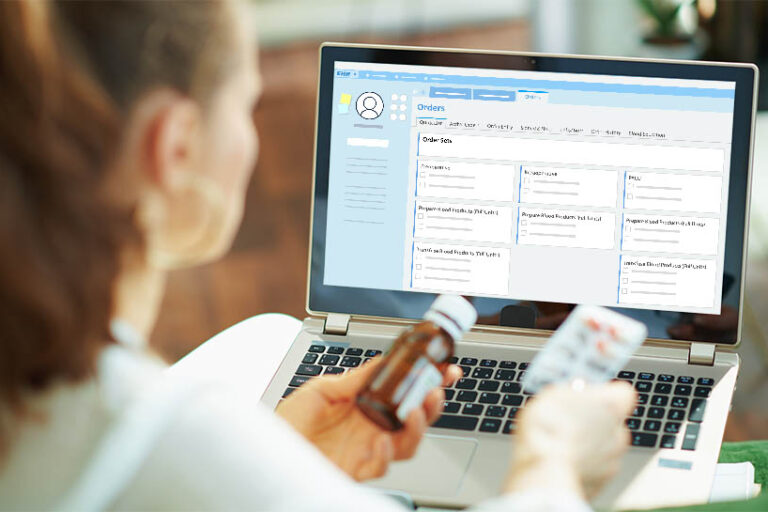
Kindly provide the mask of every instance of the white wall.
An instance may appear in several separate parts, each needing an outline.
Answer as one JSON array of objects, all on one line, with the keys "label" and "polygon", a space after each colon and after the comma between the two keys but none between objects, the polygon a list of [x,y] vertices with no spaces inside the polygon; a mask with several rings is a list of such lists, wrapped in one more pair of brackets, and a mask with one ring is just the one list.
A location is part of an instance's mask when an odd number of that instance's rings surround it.
[{"label": "white wall", "polygon": [[356,34],[389,33],[397,34],[418,31],[427,31],[469,24],[524,17],[529,13],[531,0],[321,0],[270,0],[253,2],[250,6],[262,45],[275,45],[293,41],[311,39],[332,39],[336,37],[348,37]]}]

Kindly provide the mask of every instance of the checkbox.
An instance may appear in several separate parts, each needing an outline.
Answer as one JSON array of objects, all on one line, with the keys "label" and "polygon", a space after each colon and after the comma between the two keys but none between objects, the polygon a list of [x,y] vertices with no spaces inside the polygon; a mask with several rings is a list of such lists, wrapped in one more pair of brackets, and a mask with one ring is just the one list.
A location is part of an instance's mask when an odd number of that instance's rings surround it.
[{"label": "checkbox", "polygon": [[416,270],[421,270],[422,266],[421,264],[416,264],[415,266]]},{"label": "checkbox", "polygon": [[527,193],[526,194],[530,192],[530,189],[528,188],[523,188],[523,193]]},{"label": "checkbox", "polygon": [[421,278],[420,274],[415,274],[414,277],[415,280],[417,280]]},{"label": "checkbox", "polygon": [[627,194],[627,199],[633,199],[633,194],[629,193],[631,194]]},{"label": "checkbox", "polygon": [[530,178],[524,178],[524,182],[525,184],[529,184],[530,182]]},{"label": "checkbox", "polygon": [[521,220],[521,224],[522,226],[526,226],[527,224],[527,220]]},{"label": "checkbox", "polygon": [[627,294],[627,290],[626,288],[622,288],[622,294]]},{"label": "checkbox", "polygon": [[627,284],[628,282],[628,278],[623,278],[622,280],[622,284]]},{"label": "checkbox", "polygon": [[522,235],[527,235],[527,230],[523,230],[519,233]]},{"label": "checkbox", "polygon": [[417,216],[418,219],[422,219],[424,218],[424,214],[419,213]]}]

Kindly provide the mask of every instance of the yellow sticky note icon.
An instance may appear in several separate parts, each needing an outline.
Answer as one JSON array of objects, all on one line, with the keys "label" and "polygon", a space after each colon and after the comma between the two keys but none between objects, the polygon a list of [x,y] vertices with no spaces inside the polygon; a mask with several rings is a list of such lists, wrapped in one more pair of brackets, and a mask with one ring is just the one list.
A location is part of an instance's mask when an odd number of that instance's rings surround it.
[{"label": "yellow sticky note icon", "polygon": [[351,95],[349,94],[341,94],[341,96],[340,103],[349,105],[351,102]]}]

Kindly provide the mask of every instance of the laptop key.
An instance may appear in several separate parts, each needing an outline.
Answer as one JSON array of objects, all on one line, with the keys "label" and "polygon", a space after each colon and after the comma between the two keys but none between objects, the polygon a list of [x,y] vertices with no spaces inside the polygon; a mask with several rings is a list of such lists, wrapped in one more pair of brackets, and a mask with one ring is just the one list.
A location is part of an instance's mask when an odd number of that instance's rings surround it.
[{"label": "laptop key", "polygon": [[490,379],[493,375],[493,370],[490,368],[476,367],[472,374],[472,378],[481,379]]},{"label": "laptop key", "polygon": [[474,379],[468,378],[461,378],[455,383],[455,388],[459,389],[470,390],[474,389],[476,386],[478,381]]},{"label": "laptop key", "polygon": [[496,360],[488,359],[484,359],[480,361],[480,366],[488,368],[492,368],[497,366],[497,362]]},{"label": "laptop key", "polygon": [[526,372],[527,371],[519,371],[518,375],[517,376],[517,381],[522,381]]},{"label": "laptop key", "polygon": [[676,396],[672,398],[670,405],[673,407],[682,408],[686,408],[688,405],[689,400],[686,398]]},{"label": "laptop key", "polygon": [[460,430],[471,431],[475,430],[479,420],[477,417],[453,415],[448,415],[444,414],[431,426],[436,428],[455,429]]},{"label": "laptop key", "polygon": [[654,406],[661,407],[662,407],[666,406],[669,400],[669,397],[661,395],[654,395],[651,399],[650,404]]},{"label": "laptop key", "polygon": [[302,359],[302,363],[307,364],[313,364],[317,361],[318,357],[318,353],[310,353],[312,352],[305,354],[304,358]]},{"label": "laptop key", "polygon": [[514,380],[516,372],[514,370],[498,369],[496,373],[494,378],[497,380],[510,381]]},{"label": "laptop key", "polygon": [[286,398],[287,397],[298,388],[287,387],[282,396],[282,398]]},{"label": "laptop key", "polygon": [[467,366],[460,366],[461,370],[462,368],[463,377],[469,377],[471,373],[471,367]]},{"label": "laptop key", "polygon": [[670,449],[674,449],[676,441],[676,436],[674,435],[663,435],[661,439],[660,448]]},{"label": "laptop key", "polygon": [[643,416],[645,412],[645,408],[641,406],[636,406],[633,411],[631,415],[631,416],[636,417],[641,417]]},{"label": "laptop key", "polygon": [[669,383],[675,382],[674,381],[674,376],[669,374],[659,374],[657,378],[657,380],[662,382]]},{"label": "laptop key", "polygon": [[316,344],[314,344],[309,347],[308,351],[310,352],[317,353],[323,353],[325,350],[325,346]]},{"label": "laptop key", "polygon": [[453,356],[449,359],[449,363],[452,364],[457,364],[458,362],[458,357],[454,356]]},{"label": "laptop key", "polygon": [[336,365],[339,361],[340,357],[337,355],[333,355],[325,354],[320,357],[320,358],[318,362],[320,365]]},{"label": "laptop key", "polygon": [[510,434],[516,430],[516,422],[511,420],[507,420],[505,423],[503,431],[504,434]]},{"label": "laptop key", "polygon": [[449,413],[454,414],[459,412],[460,410],[461,405],[457,402],[445,402],[444,405],[443,412],[445,413]]},{"label": "laptop key", "polygon": [[668,412],[667,416],[667,420],[680,421],[684,420],[685,415],[685,411],[681,409],[670,409]]},{"label": "laptop key", "polygon": [[463,406],[462,414],[466,415],[470,415],[477,416],[481,415],[484,409],[484,406],[479,404],[468,403]]},{"label": "laptop key", "polygon": [[706,406],[706,399],[693,399],[691,402],[691,406],[688,417],[689,421],[698,423],[702,422]]},{"label": "laptop key", "polygon": [[290,387],[299,387],[305,383],[311,378],[307,376],[302,376],[296,375],[294,376],[293,376],[289,384]]},{"label": "laptop key", "polygon": [[493,417],[504,417],[507,411],[507,407],[495,405],[489,405],[486,410],[486,416]]},{"label": "laptop key", "polygon": [[634,379],[635,375],[635,372],[629,371],[623,370],[625,371],[620,371],[617,376],[620,379]]},{"label": "laptop key", "polygon": [[345,353],[344,352],[344,347],[338,346],[332,346],[328,347],[327,352],[329,354],[336,354],[336,355]]},{"label": "laptop key", "polygon": [[444,389],[445,399],[446,400],[452,400],[454,396],[456,391],[453,389]]},{"label": "laptop key", "polygon": [[661,407],[651,407],[648,411],[648,418],[655,418],[653,419],[663,418],[665,410]]},{"label": "laptop key", "polygon": [[520,395],[505,394],[503,397],[502,402],[503,405],[512,406],[520,406],[523,401],[523,397]]},{"label": "laptop key", "polygon": [[652,388],[652,384],[649,382],[638,381],[635,386],[635,387],[638,392],[645,393],[650,392]]},{"label": "laptop key", "polygon": [[499,402],[500,396],[498,393],[482,392],[480,395],[479,402],[486,404],[496,404]]},{"label": "laptop key", "polygon": [[667,394],[669,394],[672,390],[672,385],[667,383],[657,383],[654,388],[654,393]]},{"label": "laptop key", "polygon": [[480,425],[479,431],[483,432],[494,433],[498,432],[501,427],[501,420],[498,419],[484,418]]},{"label": "laptop key", "polygon": [[337,374],[341,374],[345,373],[345,369],[340,367],[332,366],[327,366],[325,369],[324,374],[334,375]]},{"label": "laptop key", "polygon": [[697,422],[688,424],[684,435],[682,444],[681,448],[684,450],[695,450],[700,426]]},{"label": "laptop key", "polygon": [[345,356],[341,359],[340,366],[345,367],[355,367],[359,366],[362,361],[360,357],[350,356]]},{"label": "laptop key", "polygon": [[702,377],[697,380],[697,384],[703,386],[713,386],[715,382],[713,378],[711,378]]},{"label": "laptop key", "polygon": [[520,408],[516,407],[510,407],[508,418],[513,419],[515,418]]},{"label": "laptop key", "polygon": [[468,402],[472,402],[476,401],[477,397],[477,392],[473,391],[462,390],[457,393],[456,399],[457,401]]},{"label": "laptop key", "polygon": [[711,388],[709,387],[697,386],[694,391],[694,396],[702,398],[707,398],[709,397],[711,392]]},{"label": "laptop key", "polygon": [[643,380],[654,380],[655,376],[655,374],[647,372],[640,372],[638,376],[638,379]]},{"label": "laptop key", "polygon": [[678,383],[683,384],[689,384],[689,385],[694,383],[694,378],[691,376],[678,376],[677,381]]},{"label": "laptop key", "polygon": [[506,381],[501,384],[501,392],[506,393],[514,393],[518,394],[521,393],[522,389],[521,385],[516,382]]},{"label": "laptop key", "polygon": [[364,356],[370,358],[375,357],[382,354],[382,350],[373,349],[370,349],[366,350]]},{"label": "laptop key", "polygon": [[476,358],[467,357],[463,357],[460,364],[463,365],[473,366],[477,365],[478,361]]},{"label": "laptop key", "polygon": [[643,405],[647,404],[649,396],[650,395],[643,393],[639,393],[637,399],[637,404],[639,405]]},{"label": "laptop key", "polygon": [[514,361],[504,360],[500,362],[499,367],[503,369],[514,369],[517,367],[517,363]]},{"label": "laptop key", "polygon": [[523,362],[519,364],[519,369],[522,370],[526,370],[528,367],[530,363],[528,362]]},{"label": "laptop key", "polygon": [[631,435],[631,443],[633,446],[648,447],[654,447],[658,438],[657,434],[646,433],[633,432]]},{"label": "laptop key", "polygon": [[637,430],[640,428],[641,422],[639,419],[635,418],[626,418],[625,422],[627,426],[630,430]]},{"label": "laptop key", "polygon": [[674,393],[675,395],[684,396],[689,396],[691,393],[692,389],[690,385],[689,385],[677,384],[674,389]]},{"label": "laptop key", "polygon": [[350,347],[346,349],[346,354],[352,356],[362,356],[363,352],[364,351],[360,348],[354,348]]},{"label": "laptop key", "polygon": [[653,432],[658,431],[661,427],[661,422],[656,420],[646,420],[644,425],[643,430],[647,431],[651,431]]},{"label": "laptop key", "polygon": [[483,391],[497,391],[500,383],[498,381],[488,380],[482,380],[478,386],[478,390]]},{"label": "laptop key", "polygon": [[681,423],[677,422],[667,422],[664,427],[664,432],[667,433],[671,434],[675,434],[679,433],[681,425]]},{"label": "laptop key", "polygon": [[304,364],[300,364],[297,369],[295,373],[298,375],[315,376],[319,375],[322,371],[322,367],[318,365]]}]

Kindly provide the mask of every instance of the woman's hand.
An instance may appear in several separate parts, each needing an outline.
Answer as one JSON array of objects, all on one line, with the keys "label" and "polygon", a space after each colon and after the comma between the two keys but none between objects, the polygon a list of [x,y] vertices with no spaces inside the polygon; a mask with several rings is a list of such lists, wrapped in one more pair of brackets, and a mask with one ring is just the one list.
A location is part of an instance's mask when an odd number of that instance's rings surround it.
[{"label": "woman's hand", "polygon": [[[406,421],[404,428],[396,432],[383,430],[367,418],[356,406],[356,396],[366,383],[370,375],[381,363],[381,359],[377,358],[362,366],[343,375],[325,376],[312,379],[292,394],[278,407],[276,412],[345,472],[358,481],[380,477],[385,474],[391,461],[409,458],[414,455],[419,442],[427,427],[438,418],[443,408],[444,392],[439,387],[428,394],[422,407],[411,412]],[[451,365],[446,373],[444,382],[447,386],[461,376],[461,368]]]},{"label": "woman's hand", "polygon": [[569,490],[578,495],[590,498],[596,495],[603,486],[618,471],[622,455],[629,445],[629,432],[623,423],[636,402],[636,392],[624,382],[615,382],[606,385],[590,386],[578,391],[564,385],[545,388],[521,411],[514,441],[513,464],[504,489],[508,492],[518,492],[537,488],[555,491]]}]

